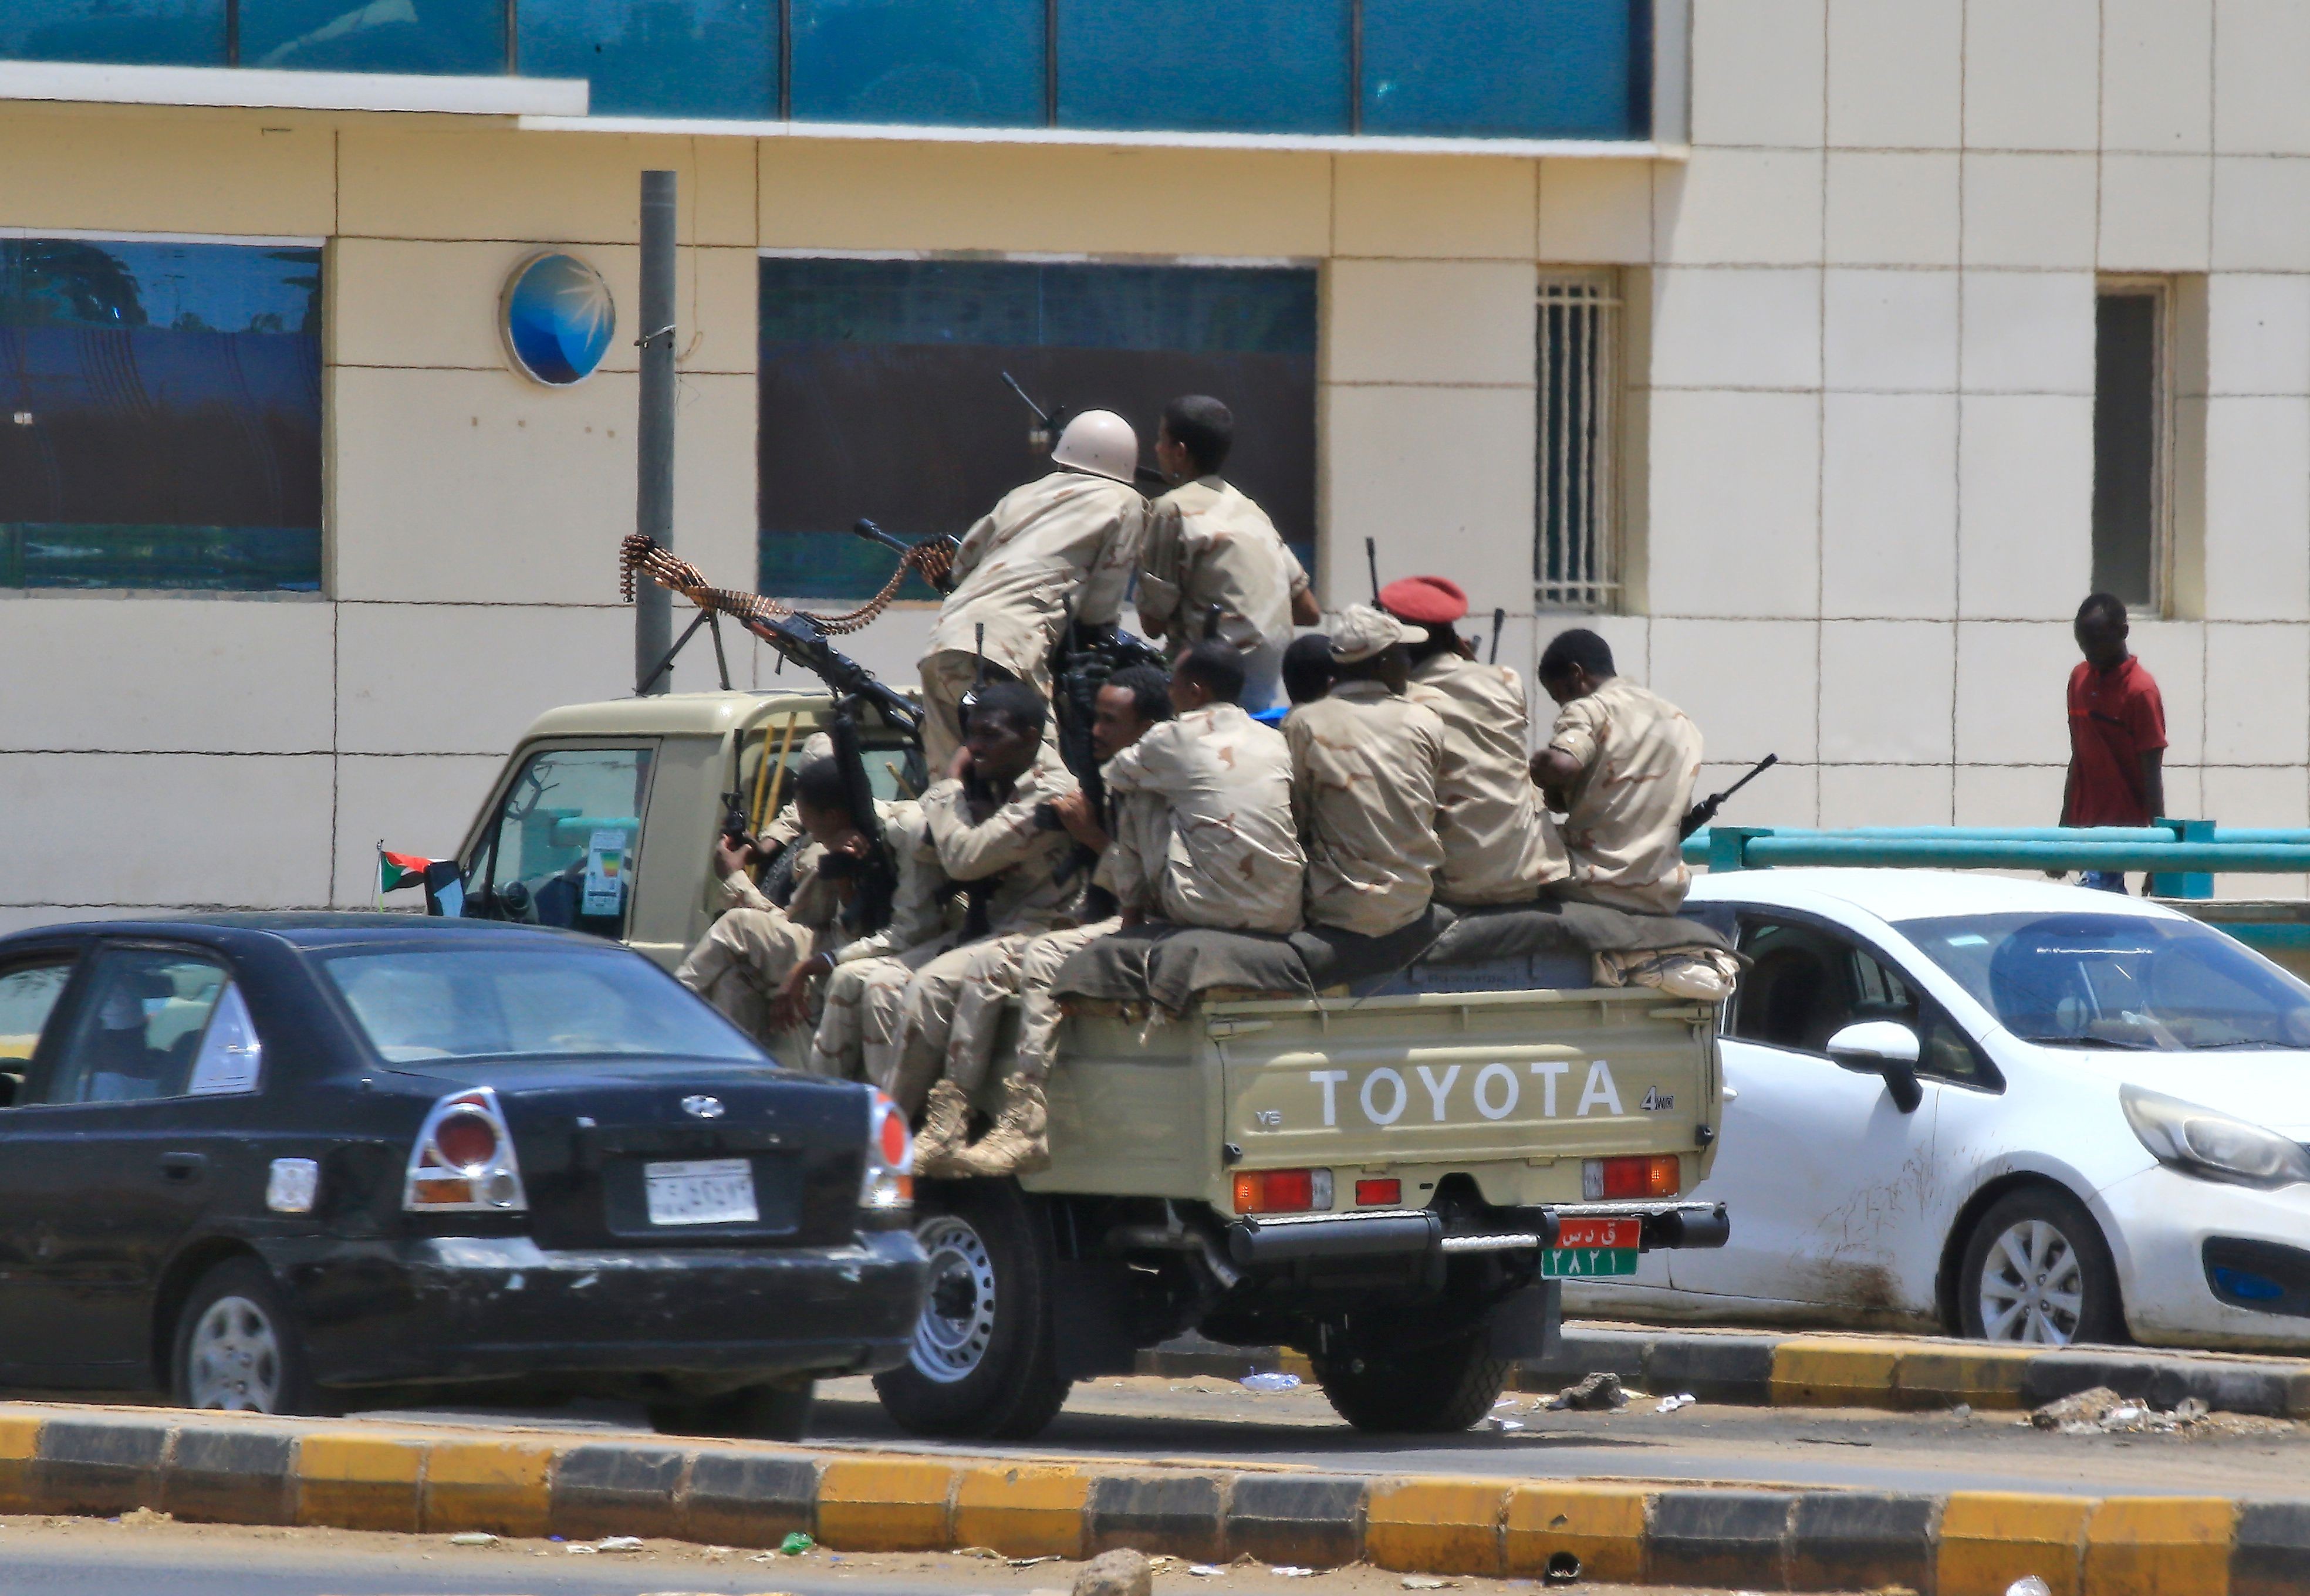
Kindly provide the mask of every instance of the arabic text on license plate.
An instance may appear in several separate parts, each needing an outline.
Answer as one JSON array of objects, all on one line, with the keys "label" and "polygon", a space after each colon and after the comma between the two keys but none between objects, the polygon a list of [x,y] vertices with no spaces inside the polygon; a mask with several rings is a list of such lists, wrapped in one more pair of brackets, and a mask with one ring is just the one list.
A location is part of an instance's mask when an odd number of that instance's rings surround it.
[{"label": "arabic text on license plate", "polygon": [[759,1219],[750,1162],[744,1158],[647,1163],[644,1169],[648,1217],[653,1225],[670,1226],[753,1222]]},{"label": "arabic text on license plate", "polygon": [[1543,1253],[1541,1274],[1547,1278],[1587,1278],[1632,1276],[1637,1272],[1637,1252],[1628,1249],[1585,1248],[1553,1248]]},{"label": "arabic text on license plate", "polygon": [[1559,1221],[1557,1246],[1567,1249],[1596,1248],[1633,1250],[1640,1246],[1641,1219],[1632,1218],[1566,1218]]}]

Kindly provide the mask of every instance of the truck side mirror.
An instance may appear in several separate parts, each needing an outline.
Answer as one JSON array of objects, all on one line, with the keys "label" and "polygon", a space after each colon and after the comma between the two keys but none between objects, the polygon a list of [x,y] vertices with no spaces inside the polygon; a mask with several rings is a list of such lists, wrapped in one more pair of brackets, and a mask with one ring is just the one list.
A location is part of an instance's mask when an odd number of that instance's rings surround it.
[{"label": "truck side mirror", "polygon": [[1830,1058],[1841,1067],[1856,1072],[1880,1074],[1897,1107],[1905,1115],[1914,1113],[1922,1104],[1923,1092],[1915,1070],[1921,1054],[1917,1034],[1907,1026],[1891,1020],[1875,1020],[1847,1026],[1830,1037],[1826,1047]]}]

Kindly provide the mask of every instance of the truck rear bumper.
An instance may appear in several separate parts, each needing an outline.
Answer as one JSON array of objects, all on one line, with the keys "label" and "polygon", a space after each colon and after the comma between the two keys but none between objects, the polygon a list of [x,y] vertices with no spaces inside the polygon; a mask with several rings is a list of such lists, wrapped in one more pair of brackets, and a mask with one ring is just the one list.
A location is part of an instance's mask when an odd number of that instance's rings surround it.
[{"label": "truck rear bumper", "polygon": [[1636,1219],[1641,1222],[1639,1251],[1719,1246],[1729,1239],[1730,1220],[1724,1204],[1700,1201],[1584,1202],[1502,1212],[1492,1215],[1495,1223],[1454,1228],[1434,1210],[1408,1210],[1238,1219],[1226,1230],[1229,1256],[1236,1265],[1246,1268],[1308,1260],[1370,1259],[1539,1251],[1555,1245],[1562,1219]]}]

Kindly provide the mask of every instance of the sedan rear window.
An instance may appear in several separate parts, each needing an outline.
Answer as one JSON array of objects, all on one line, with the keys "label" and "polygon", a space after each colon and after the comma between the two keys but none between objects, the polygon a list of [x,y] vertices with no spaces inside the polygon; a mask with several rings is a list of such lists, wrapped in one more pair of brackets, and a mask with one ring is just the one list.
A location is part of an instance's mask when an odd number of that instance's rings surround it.
[{"label": "sedan rear window", "polygon": [[471,1057],[664,1057],[762,1063],[765,1057],[751,1041],[644,958],[624,953],[465,948],[453,950],[343,954],[325,958],[322,965],[370,1044],[389,1063]]},{"label": "sedan rear window", "polygon": [[2011,914],[1910,920],[1898,924],[1903,933],[2021,1039],[2052,1045],[2165,1051],[2310,1049],[2310,988],[2261,960],[2228,937],[2193,921],[2089,914]]}]

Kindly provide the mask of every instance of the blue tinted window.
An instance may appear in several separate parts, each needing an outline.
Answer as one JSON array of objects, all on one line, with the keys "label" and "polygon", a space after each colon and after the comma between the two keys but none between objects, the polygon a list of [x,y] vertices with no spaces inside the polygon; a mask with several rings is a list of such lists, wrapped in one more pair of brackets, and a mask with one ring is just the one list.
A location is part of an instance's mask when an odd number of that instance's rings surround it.
[{"label": "blue tinted window", "polygon": [[763,118],[776,114],[777,10],[774,0],[518,0],[518,67],[526,77],[586,77],[592,83],[591,109],[595,114],[626,113],[699,117]]},{"label": "blue tinted window", "polygon": [[1616,138],[1641,137],[1648,129],[1649,0],[1363,0],[1362,131],[1368,134]]},{"label": "blue tinted window", "polygon": [[1134,426],[1149,464],[1161,406],[1183,392],[1218,395],[1237,412],[1238,445],[1226,474],[1264,506],[1305,561],[1314,540],[1316,279],[1312,270],[770,257],[760,262],[760,583],[763,591],[791,597],[849,598],[874,593],[890,573],[891,557],[844,531],[862,515],[904,536],[963,533],[1008,490],[1052,469],[1027,438],[1033,418],[1001,380],[1007,370],[1046,406],[1116,409]]},{"label": "blue tinted window", "polygon": [[505,8],[507,0],[239,0],[239,65],[286,69],[394,72],[443,74],[500,74],[505,68]]},{"label": "blue tinted window", "polygon": [[1272,132],[1342,133],[1348,130],[1350,11],[1346,0],[1058,0],[1058,122],[1070,126]]},{"label": "blue tinted window", "polygon": [[1044,120],[1044,0],[793,0],[791,106],[796,119],[920,125],[1039,126]]},{"label": "blue tinted window", "polygon": [[0,6],[0,56],[13,59],[146,65],[224,65],[226,0],[5,0]]},{"label": "blue tinted window", "polygon": [[317,589],[321,571],[320,250],[314,247],[43,239],[0,239],[0,585]]}]

